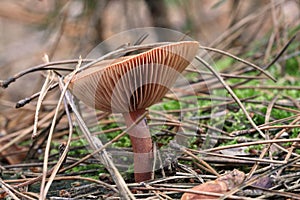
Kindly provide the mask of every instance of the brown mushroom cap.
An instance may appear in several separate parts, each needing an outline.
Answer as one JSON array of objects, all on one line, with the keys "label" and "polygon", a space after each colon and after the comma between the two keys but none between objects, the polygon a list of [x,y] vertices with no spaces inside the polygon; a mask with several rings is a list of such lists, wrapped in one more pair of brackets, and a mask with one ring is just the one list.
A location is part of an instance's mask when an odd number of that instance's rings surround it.
[{"label": "brown mushroom cap", "polygon": [[158,102],[165,95],[175,82],[179,75],[190,63],[194,58],[197,52],[199,44],[194,41],[185,41],[157,47],[142,53],[131,56],[123,57],[112,60],[104,60],[85,70],[75,75],[71,81],[69,87],[75,96],[89,106],[106,112],[121,113],[132,112],[140,109],[144,109]]}]

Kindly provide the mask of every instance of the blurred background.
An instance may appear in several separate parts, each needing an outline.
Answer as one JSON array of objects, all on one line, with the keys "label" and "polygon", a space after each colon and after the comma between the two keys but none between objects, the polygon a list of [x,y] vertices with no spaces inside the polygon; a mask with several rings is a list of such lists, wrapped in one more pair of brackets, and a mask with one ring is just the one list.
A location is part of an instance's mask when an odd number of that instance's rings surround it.
[{"label": "blurred background", "polygon": [[[138,27],[146,27],[151,26],[168,28],[182,32],[201,42],[202,45],[210,46],[231,52],[236,55],[240,55],[255,48],[256,53],[249,54],[250,60],[254,59],[256,64],[263,65],[272,58],[272,45],[276,44],[279,49],[287,41],[291,28],[299,27],[300,2],[296,0],[277,1],[273,0],[253,0],[249,1],[229,0],[163,0],[159,1],[145,0],[47,0],[26,0],[22,1],[14,0],[2,0],[0,6],[0,79],[5,79],[21,70],[43,63],[42,57],[45,53],[49,55],[50,61],[64,60],[77,58],[81,55],[83,59],[97,44],[113,35],[122,31]],[[4,92],[1,88],[0,95],[2,99],[16,101],[31,94],[39,88],[39,76],[30,75],[18,80],[17,84],[13,84]],[[7,101],[7,107],[11,105]]]}]

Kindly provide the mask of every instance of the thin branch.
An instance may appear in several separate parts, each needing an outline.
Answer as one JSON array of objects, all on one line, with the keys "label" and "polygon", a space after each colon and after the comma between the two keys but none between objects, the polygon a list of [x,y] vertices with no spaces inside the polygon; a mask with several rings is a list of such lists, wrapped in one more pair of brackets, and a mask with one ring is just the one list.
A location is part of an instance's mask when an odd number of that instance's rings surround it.
[{"label": "thin branch", "polygon": [[260,134],[260,135],[264,137],[264,133],[260,130],[254,122],[251,117],[248,113],[246,109],[239,99],[232,90],[226,83],[213,68],[207,62],[200,58],[201,57],[196,56],[197,60],[198,60],[203,64],[215,75],[225,88],[230,94],[234,100],[235,100],[242,110],[246,116],[250,123]]},{"label": "thin branch", "polygon": [[291,139],[278,139],[266,140],[250,142],[243,143],[239,144],[235,144],[231,145],[217,147],[203,150],[205,152],[211,152],[218,151],[226,149],[235,148],[239,147],[248,146],[264,144],[282,143],[295,142],[300,142],[300,138],[295,138]]},{"label": "thin branch", "polygon": [[264,70],[260,67],[252,63],[240,58],[229,53],[221,50],[209,47],[199,46],[200,49],[203,49],[219,53],[227,56],[233,58],[238,61],[252,67],[253,68],[259,71],[275,82],[276,82],[276,79],[266,71]]}]

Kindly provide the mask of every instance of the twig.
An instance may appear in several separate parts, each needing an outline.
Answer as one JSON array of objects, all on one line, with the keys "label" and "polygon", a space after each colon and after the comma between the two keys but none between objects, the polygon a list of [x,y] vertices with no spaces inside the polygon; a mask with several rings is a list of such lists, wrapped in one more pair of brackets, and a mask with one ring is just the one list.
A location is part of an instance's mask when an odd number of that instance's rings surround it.
[{"label": "twig", "polygon": [[[130,191],[127,186],[124,180],[115,166],[109,157],[105,149],[102,149],[102,150],[99,154],[100,159],[103,164],[110,173],[110,174],[114,180],[119,190],[119,194],[123,197],[122,198],[130,200],[135,198]],[[79,127],[84,134],[85,134],[86,138],[89,142],[93,149],[98,149],[102,147],[103,145],[99,139],[97,146],[94,142],[94,138],[90,136],[92,135],[89,131],[75,106],[72,102],[70,97],[72,96],[67,92],[66,98],[67,98],[68,103],[71,107],[74,114],[78,122]],[[66,85],[67,86],[68,82]]]},{"label": "twig", "polygon": [[16,200],[20,200],[11,190],[9,187],[9,185],[8,185],[4,182],[3,181],[0,177],[0,183],[3,190],[9,194],[12,198]]},{"label": "twig", "polygon": [[[272,100],[269,105],[268,104],[267,111],[265,117],[265,123],[268,123],[270,118],[272,109],[274,105],[278,98],[278,95],[276,95]],[[248,180],[251,177],[256,170],[259,164],[259,162],[256,162],[252,168],[251,169],[247,176]],[[268,152],[269,148],[265,148],[266,151],[263,151],[261,153],[259,157],[259,159],[262,159],[265,155],[265,154],[267,150]],[[266,132],[266,136],[265,139],[267,140],[271,139],[269,137],[269,131],[267,128]],[[272,154],[273,153],[269,152],[270,159],[272,159]]]},{"label": "twig", "polygon": [[[51,62],[43,64],[27,69],[16,74],[6,80],[1,80],[0,83],[0,87],[7,88],[10,84],[14,82],[18,79],[27,74],[38,71],[43,70],[67,70],[64,68],[53,68],[53,65],[57,65],[72,64],[77,64],[79,60],[80,59],[77,59],[73,60],[68,60]],[[94,60],[88,59],[83,59],[82,62],[90,62]],[[67,69],[68,71],[70,70],[68,69]],[[72,71],[74,70],[73,68]]]},{"label": "twig", "polygon": [[[69,128],[69,133],[68,138],[65,149],[64,150],[57,163],[54,167],[50,177],[45,187],[45,194],[47,193],[55,177],[55,176],[59,170],[67,155],[67,151],[68,152],[71,140],[73,131],[73,126],[72,121],[68,107],[68,105],[65,98],[63,100],[65,110],[68,118]],[[63,79],[59,78],[60,88],[63,92],[65,88],[63,85],[62,80]]]},{"label": "twig", "polygon": [[[160,188],[151,187],[153,188],[139,187],[135,187],[132,189],[141,190],[149,190],[166,191],[173,191],[183,193],[187,192],[188,193],[199,194],[211,196],[222,197],[222,194],[210,192],[198,191],[190,189],[184,189],[170,188],[164,187],[166,188],[158,187]],[[232,195],[227,197],[231,198],[229,199],[244,200],[254,200],[253,198],[241,197]]]},{"label": "twig", "polygon": [[[270,126],[270,125],[278,123],[280,123],[294,119],[300,117],[300,114],[298,114],[293,116],[292,116],[276,120],[273,121],[268,123],[259,125],[260,128],[265,129],[262,127],[266,127],[266,129],[270,129],[274,128],[274,126]],[[249,129],[247,130],[241,130],[235,131],[229,134],[231,136],[235,136],[251,133],[257,131],[254,129]],[[276,126],[276,128],[283,128],[284,131],[287,131],[284,129],[289,128],[285,126],[280,127]],[[286,126],[290,126],[293,124],[291,123],[292,124],[288,125]],[[291,128],[297,128],[295,127],[288,127]]]},{"label": "twig", "polygon": [[213,169],[210,165],[203,160],[191,153],[187,148],[180,146],[180,145],[173,142],[174,143],[170,143],[171,147],[176,148],[174,149],[179,149],[179,150],[195,159],[203,165],[203,168],[201,169],[205,169],[204,170],[209,172],[217,176],[218,177],[220,177],[220,174]]},{"label": "twig", "polygon": [[[52,84],[54,77],[54,76],[53,72],[49,70],[48,73],[48,74],[42,87],[40,93],[37,103],[35,113],[34,123],[33,128],[32,138],[35,138],[37,135],[38,124],[39,112],[41,108],[42,104],[43,101],[46,95],[49,90],[51,84]],[[45,55],[45,59],[46,63],[49,62],[49,59],[47,55]]]},{"label": "twig", "polygon": [[217,147],[203,150],[205,152],[211,152],[218,151],[226,149],[235,148],[244,146],[248,146],[264,144],[282,143],[293,142],[300,142],[300,138],[295,138],[291,139],[278,139],[266,140],[260,141],[248,142],[239,144],[235,144],[231,145]]},{"label": "twig", "polygon": [[287,163],[283,161],[271,160],[259,158],[253,158],[237,156],[227,155],[217,153],[207,152],[201,150],[197,150],[189,149],[189,151],[195,152],[201,154],[209,155],[213,157],[230,158],[228,159],[242,160],[258,162],[266,163],[271,164],[284,164]]},{"label": "twig", "polygon": [[264,133],[259,129],[250,116],[244,106],[239,99],[232,90],[218,74],[207,62],[200,58],[201,57],[196,56],[197,60],[198,60],[203,64],[215,75],[225,88],[230,94],[234,100],[235,100],[242,110],[246,116],[252,126],[258,131],[260,135],[264,137]]},{"label": "twig", "polygon": [[254,177],[247,181],[241,184],[241,185],[234,188],[230,191],[225,194],[219,199],[223,200],[229,197],[229,196],[234,194],[240,190],[252,184],[258,180],[260,178],[264,176],[269,176],[276,171],[286,168],[294,164],[298,161],[300,160],[300,156],[291,160],[287,163],[275,168],[276,169],[270,169],[267,171],[263,173],[258,176]]},{"label": "twig", "polygon": [[[286,44],[275,57],[270,63],[263,67],[264,70],[266,70],[271,67],[271,66],[277,62],[282,55],[287,49],[292,42],[296,37],[296,35],[294,35]],[[247,80],[243,81],[232,86],[234,88],[240,85],[242,85],[248,82],[250,80]],[[243,70],[239,73],[244,73],[252,71],[252,69],[250,70],[244,69],[246,70]],[[258,74],[258,75],[259,76],[261,73]]]},{"label": "twig", "polygon": [[243,85],[234,87],[236,89],[268,89],[275,90],[273,89],[280,90],[300,90],[300,86],[283,86],[273,85],[275,86],[259,85],[256,86],[252,85]]},{"label": "twig", "polygon": [[[38,92],[34,94],[29,97],[26,98],[18,101],[15,106],[16,108],[20,108],[31,102],[32,100],[40,96],[41,92]],[[50,91],[57,87],[58,85],[58,83],[56,83],[52,84],[50,87],[49,85],[48,91]]]},{"label": "twig", "polygon": [[197,178],[200,182],[200,183],[204,183],[205,182],[202,177],[198,175],[197,172],[196,172],[192,169],[191,168],[184,165],[180,163],[178,163],[178,167],[179,167],[183,170],[190,173],[191,174]]},{"label": "twig", "polygon": [[50,149],[51,142],[54,129],[56,125],[56,119],[58,115],[60,108],[60,106],[64,98],[64,96],[67,90],[67,86],[65,86],[62,91],[56,107],[54,115],[52,121],[48,136],[47,142],[44,154],[44,161],[43,170],[43,174],[40,191],[40,199],[42,200],[46,199],[46,195],[48,190],[50,186],[49,187],[48,184],[46,188],[46,179],[48,169],[48,160]]},{"label": "twig", "polygon": [[117,193],[119,192],[115,187],[102,181],[93,179],[88,177],[76,176],[61,176],[57,177],[54,177],[54,180],[83,180],[96,183],[110,189],[111,190]]},{"label": "twig", "polygon": [[[160,199],[164,200],[167,199],[172,200],[172,198],[171,198],[165,194],[159,191],[152,190],[156,196],[157,197]],[[151,189],[153,189],[153,187],[148,184],[144,183],[145,187]]]},{"label": "twig", "polygon": [[209,47],[199,46],[200,49],[203,49],[219,53],[235,59],[238,61],[243,63],[254,68],[255,69],[259,71],[275,82],[276,82],[276,79],[266,71],[261,68],[258,66],[252,63],[240,58],[229,53],[221,50]]},{"label": "twig", "polygon": [[[284,160],[286,162],[289,160],[292,154],[292,153],[296,147],[297,143],[298,142],[293,142],[290,148],[289,149],[287,154]],[[296,123],[300,121],[300,117],[296,118],[298,119],[294,119],[296,120],[291,123]],[[279,170],[278,175],[279,177],[282,172],[282,170]],[[300,109],[300,105],[298,104],[296,104],[298,109]],[[300,134],[299,132],[297,138],[300,138]]]}]

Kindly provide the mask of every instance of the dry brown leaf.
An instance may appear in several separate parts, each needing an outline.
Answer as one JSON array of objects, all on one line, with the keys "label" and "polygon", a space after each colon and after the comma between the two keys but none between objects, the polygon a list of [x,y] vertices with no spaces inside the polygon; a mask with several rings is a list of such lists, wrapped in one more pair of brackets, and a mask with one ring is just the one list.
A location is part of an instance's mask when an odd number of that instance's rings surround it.
[{"label": "dry brown leaf", "polygon": [[[245,174],[242,172],[238,170],[234,169],[234,170],[220,177],[213,181],[209,181],[205,183],[199,185],[192,188],[192,190],[206,192],[220,193],[224,193],[235,187],[243,182],[245,178]],[[181,196],[181,200],[191,200],[210,199],[216,199],[220,198],[216,196],[196,194],[190,193],[184,193],[182,197]]]}]

